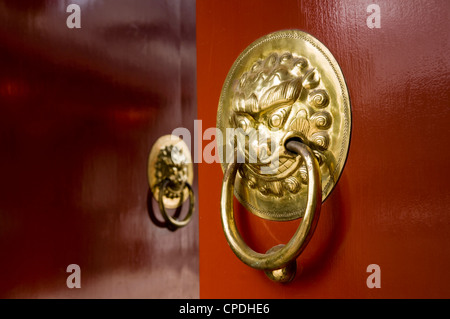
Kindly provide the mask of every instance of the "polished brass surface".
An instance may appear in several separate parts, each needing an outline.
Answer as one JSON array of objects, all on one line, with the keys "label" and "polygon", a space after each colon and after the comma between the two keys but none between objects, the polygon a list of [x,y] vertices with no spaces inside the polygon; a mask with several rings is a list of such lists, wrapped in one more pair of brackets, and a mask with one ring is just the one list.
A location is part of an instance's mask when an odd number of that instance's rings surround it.
[{"label": "polished brass surface", "polygon": [[[188,212],[183,220],[178,220],[174,218],[169,214],[166,211],[163,199],[164,194],[166,189],[171,183],[170,179],[165,179],[158,185],[159,193],[159,197],[158,202],[161,213],[163,217],[167,224],[167,227],[171,230],[175,230],[182,227],[186,226],[189,222],[191,218],[194,209],[195,201],[194,193],[190,184],[186,182],[184,184],[184,188],[187,188],[189,193],[189,208]],[[180,206],[184,201],[184,192],[181,192],[181,195],[179,196],[179,200]]]},{"label": "polished brass surface", "polygon": [[[268,270],[264,271],[267,277],[273,281],[283,283],[289,283],[295,278],[297,266],[297,263],[295,259],[291,261],[287,264],[287,265],[278,269]],[[280,250],[285,245],[281,244],[276,246],[275,246],[268,250],[266,253],[267,254]]]},{"label": "polished brass surface", "polygon": [[[192,185],[193,179],[193,167],[189,149],[184,141],[176,136],[170,135],[166,135],[159,138],[152,147],[149,157],[148,164],[148,177],[149,185],[152,191],[154,198],[162,203],[165,208],[173,209],[179,207],[190,195],[190,187],[185,187],[186,184]],[[162,187],[162,182],[167,179],[171,182]],[[163,191],[162,202],[160,194],[161,188]]]},{"label": "polished brass surface", "polygon": [[306,145],[295,140],[287,142],[286,149],[293,154],[299,154],[305,164],[308,184],[306,201],[305,205],[306,209],[303,219],[294,235],[286,245],[274,247],[265,254],[256,252],[249,247],[244,241],[238,231],[234,217],[233,200],[233,194],[235,182],[241,163],[231,163],[225,171],[222,188],[221,203],[221,218],[224,232],[229,245],[238,258],[246,264],[257,269],[264,270],[270,279],[282,282],[289,282],[295,275],[295,260],[303,250],[312,236],[319,216],[322,202],[322,190],[319,166],[318,162],[312,150]]},{"label": "polished brass surface", "polygon": [[[284,283],[292,281],[296,273],[296,259],[306,246],[314,231],[320,213],[321,205],[333,189],[343,169],[349,148],[351,125],[350,103],[346,85],[338,64],[324,45],[310,35],[298,30],[287,30],[269,34],[252,43],[235,61],[226,79],[220,98],[216,125],[222,132],[223,144],[219,146],[220,158],[224,159],[222,166],[224,173],[221,202],[221,217],[226,238],[234,253],[246,264],[254,268],[263,270],[271,280]],[[285,221],[302,218],[300,225],[287,245],[277,245],[264,254],[256,252],[246,245],[236,227],[233,206],[233,193],[248,210],[256,215],[269,220]]]},{"label": "polished brass surface", "polygon": [[[148,181],[154,197],[158,202],[160,211],[166,223],[168,229],[173,230],[186,226],[190,220],[194,209],[195,199],[191,185],[193,180],[193,167],[189,149],[185,142],[178,137],[173,135],[166,135],[159,138],[153,146],[149,156],[148,167]],[[189,199],[189,209],[183,220],[177,220],[166,212],[166,208],[177,208],[181,206],[188,197]]]},{"label": "polished brass surface", "polygon": [[[345,164],[350,141],[351,121],[350,101],[345,81],[339,66],[327,48],[310,34],[296,30],[287,30],[269,34],[257,40],[245,49],[234,63],[224,83],[218,107],[217,126],[222,132],[223,144],[218,146],[221,158],[228,159],[228,149],[238,148],[244,155],[245,161],[237,170],[234,184],[236,198],[251,212],[265,219],[281,221],[291,220],[303,217],[307,209],[306,203],[308,178],[305,161],[286,150],[285,143],[289,138],[296,137],[308,146],[318,161],[322,187],[322,200],[325,200],[335,186]],[[235,136],[228,137],[226,131],[231,128],[239,129]],[[228,161],[224,160],[222,166],[223,171],[227,169]],[[260,138],[255,143],[250,140],[255,134]]]}]

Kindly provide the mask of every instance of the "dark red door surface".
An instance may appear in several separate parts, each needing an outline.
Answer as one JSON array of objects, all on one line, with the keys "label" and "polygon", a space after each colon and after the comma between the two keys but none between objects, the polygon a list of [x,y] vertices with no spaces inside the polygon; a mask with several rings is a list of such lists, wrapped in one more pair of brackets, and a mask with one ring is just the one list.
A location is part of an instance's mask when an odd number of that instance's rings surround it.
[{"label": "dark red door surface", "polygon": [[[148,192],[147,161],[151,147],[160,136],[168,134],[176,127],[192,128],[196,114],[195,1],[72,1],[80,7],[81,28],[69,28],[68,19],[73,12],[66,1],[0,1],[0,297],[15,298],[141,298],[198,297],[198,213],[189,225],[173,233],[153,223],[148,206],[157,207]],[[73,272],[68,266],[74,264],[80,267],[81,288],[68,288],[66,281]],[[161,220],[157,208],[153,213]]]}]

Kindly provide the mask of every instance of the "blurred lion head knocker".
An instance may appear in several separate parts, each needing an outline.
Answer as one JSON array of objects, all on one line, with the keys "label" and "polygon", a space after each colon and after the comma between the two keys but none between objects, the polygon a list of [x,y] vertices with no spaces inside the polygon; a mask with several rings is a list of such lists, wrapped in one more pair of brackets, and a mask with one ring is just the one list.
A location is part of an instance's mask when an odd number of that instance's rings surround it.
[{"label": "blurred lion head knocker", "polygon": [[155,166],[155,173],[156,183],[159,184],[166,178],[170,179],[169,187],[165,188],[164,196],[171,198],[178,198],[180,195],[188,178],[187,158],[182,149],[174,145],[168,145],[161,150],[157,156],[157,160]]}]

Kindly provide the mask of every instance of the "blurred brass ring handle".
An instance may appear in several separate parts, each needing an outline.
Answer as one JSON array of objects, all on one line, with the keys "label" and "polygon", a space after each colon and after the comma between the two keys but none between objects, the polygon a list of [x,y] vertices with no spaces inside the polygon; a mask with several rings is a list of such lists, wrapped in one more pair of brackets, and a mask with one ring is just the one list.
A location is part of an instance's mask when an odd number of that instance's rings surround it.
[{"label": "blurred brass ring handle", "polygon": [[167,214],[165,207],[163,198],[165,190],[170,183],[170,179],[165,179],[160,183],[159,191],[158,202],[161,214],[166,222],[169,229],[175,230],[182,227],[186,226],[189,222],[191,218],[194,209],[195,203],[195,198],[194,193],[191,186],[188,182],[185,182],[184,186],[180,193],[181,193],[179,201],[180,205],[184,202],[183,193],[184,188],[187,188],[189,192],[189,209],[187,214],[183,220],[178,220]]},{"label": "blurred brass ring handle", "polygon": [[285,145],[288,150],[301,156],[306,164],[308,176],[308,186],[306,210],[303,219],[295,233],[288,243],[283,246],[279,245],[271,249],[265,254],[258,253],[251,249],[244,241],[239,233],[235,222],[233,206],[233,194],[236,175],[240,164],[236,163],[230,164],[226,170],[224,176],[222,188],[221,203],[221,216],[224,232],[229,245],[238,258],[247,265],[256,269],[264,270],[270,279],[281,282],[289,282],[294,278],[296,269],[296,259],[301,253],[311,238],[316,226],[320,212],[322,201],[322,189],[318,163],[310,148],[306,145],[297,141],[291,140]]}]

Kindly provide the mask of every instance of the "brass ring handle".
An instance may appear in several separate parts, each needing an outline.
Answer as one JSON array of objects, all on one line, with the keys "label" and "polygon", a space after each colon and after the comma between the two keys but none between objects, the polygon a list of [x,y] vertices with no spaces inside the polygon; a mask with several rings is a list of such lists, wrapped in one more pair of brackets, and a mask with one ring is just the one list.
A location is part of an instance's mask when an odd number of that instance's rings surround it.
[{"label": "brass ring handle", "polygon": [[265,254],[258,253],[251,249],[243,240],[236,226],[234,215],[233,200],[234,183],[238,169],[241,164],[237,163],[231,163],[225,171],[222,188],[221,203],[221,216],[224,232],[229,245],[238,258],[249,266],[260,270],[264,270],[270,279],[280,282],[289,282],[294,278],[296,269],[296,259],[301,253],[308,243],[314,232],[320,212],[322,201],[322,189],[318,163],[311,149],[306,145],[300,142],[293,140],[286,142],[286,149],[302,157],[306,165],[308,177],[308,186],[306,210],[303,219],[295,233],[288,243],[282,246],[276,246],[270,250]]},{"label": "brass ring handle", "polygon": [[182,227],[186,226],[189,222],[191,218],[194,209],[195,203],[195,197],[191,185],[186,181],[182,190],[179,201],[180,205],[184,202],[183,193],[184,188],[187,188],[189,192],[189,209],[187,214],[183,220],[178,220],[167,214],[165,207],[163,198],[165,190],[170,183],[170,179],[165,179],[160,183],[159,190],[158,202],[161,214],[166,222],[167,226],[170,230],[175,230]]},{"label": "brass ring handle", "polygon": [[[219,148],[219,157],[228,159],[221,162],[224,173],[221,203],[221,217],[227,241],[236,255],[249,266],[264,270],[270,279],[285,283],[293,279],[296,269],[296,259],[306,246],[315,229],[322,202],[330,195],[341,175],[348,155],[351,129],[351,114],[350,99],[345,81],[340,67],[328,48],[313,36],[300,30],[280,30],[263,36],[249,45],[234,62],[224,82],[217,111],[217,128],[224,134]],[[287,221],[303,218],[297,230],[287,244],[275,246],[264,254],[255,252],[246,245],[236,228],[233,209],[233,194],[249,213],[268,220]],[[228,164],[233,148],[241,158],[236,158],[237,163]]]}]

